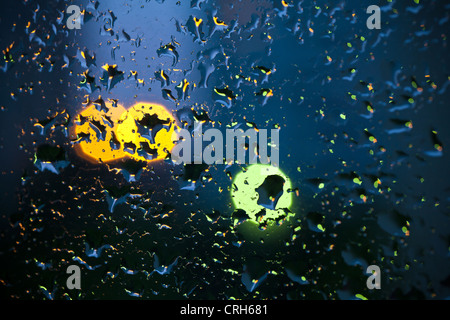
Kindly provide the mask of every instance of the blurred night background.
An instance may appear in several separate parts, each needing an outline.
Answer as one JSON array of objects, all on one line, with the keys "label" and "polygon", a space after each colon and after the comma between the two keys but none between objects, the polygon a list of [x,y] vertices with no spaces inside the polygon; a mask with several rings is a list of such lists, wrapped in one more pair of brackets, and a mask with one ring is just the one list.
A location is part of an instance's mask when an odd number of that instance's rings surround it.
[{"label": "blurred night background", "polygon": [[[450,295],[450,195],[448,146],[450,135],[448,38],[450,5],[444,0],[302,1],[149,0],[75,1],[7,0],[1,13],[0,112],[0,290],[2,299],[448,299]],[[242,211],[234,206],[231,196],[234,178],[246,165],[177,165],[169,159],[149,163],[127,159],[105,163],[89,161],[73,148],[78,141],[70,134],[79,113],[90,105],[102,105],[102,101],[118,103],[126,109],[141,101],[161,104],[190,131],[201,121],[204,128],[238,128],[280,129],[280,170],[290,179],[292,199],[289,219],[263,227],[251,221],[241,221]],[[67,267],[73,264],[81,267],[81,290],[66,289]],[[369,290],[366,286],[368,265],[378,265],[381,270],[381,290]],[[372,4],[381,7],[381,29],[368,30],[366,8]],[[67,6],[78,5],[82,10],[81,29],[67,29]],[[114,72],[104,69],[115,65]]]}]

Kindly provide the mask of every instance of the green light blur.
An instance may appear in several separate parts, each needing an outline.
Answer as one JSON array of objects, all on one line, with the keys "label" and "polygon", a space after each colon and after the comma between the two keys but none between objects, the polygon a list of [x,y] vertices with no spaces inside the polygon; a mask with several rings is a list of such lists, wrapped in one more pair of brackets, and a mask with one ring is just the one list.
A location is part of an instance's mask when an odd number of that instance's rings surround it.
[{"label": "green light blur", "polygon": [[[291,187],[291,181],[279,168],[270,165],[258,164],[247,166],[246,170],[237,174],[233,182],[236,188],[232,188],[231,195],[235,208],[244,210],[250,218],[252,220],[257,223],[261,223],[269,219],[276,219],[285,213],[284,208],[291,208],[293,197],[292,192],[288,192]],[[283,188],[283,192],[276,205],[275,210],[268,209],[258,204],[259,195],[256,189],[263,184],[265,179],[271,175],[280,175],[285,181]],[[262,220],[258,221],[255,215],[265,208],[266,213]]]}]

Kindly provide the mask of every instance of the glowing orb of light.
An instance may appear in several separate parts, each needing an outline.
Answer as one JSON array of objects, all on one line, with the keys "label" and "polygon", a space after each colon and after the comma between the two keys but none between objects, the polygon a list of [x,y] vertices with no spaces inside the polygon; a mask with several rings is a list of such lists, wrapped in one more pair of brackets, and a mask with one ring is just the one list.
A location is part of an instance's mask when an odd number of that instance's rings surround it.
[{"label": "glowing orb of light", "polygon": [[116,131],[118,140],[121,142],[124,150],[137,160],[150,161],[165,159],[171,151],[175,144],[173,140],[173,136],[176,126],[176,122],[172,115],[161,105],[150,103],[137,103],[119,118],[119,124]]},{"label": "glowing orb of light", "polygon": [[74,125],[71,134],[71,139],[78,154],[83,157],[92,162],[107,162],[123,158],[124,154],[120,147],[120,144],[117,140],[115,133],[120,115],[127,111],[121,106],[113,107],[111,103],[105,101],[105,108],[94,104],[81,111],[75,118]]},{"label": "glowing orb of light", "polygon": [[71,139],[75,144],[76,149],[79,154],[94,162],[108,162],[124,158],[131,158],[144,161],[153,161],[165,159],[174,146],[173,136],[176,126],[176,121],[169,111],[162,106],[154,103],[139,102],[127,110],[120,105],[104,101],[100,104],[94,104],[83,110],[75,117],[74,126],[71,133]]},{"label": "glowing orb of light", "polygon": [[234,180],[231,195],[235,208],[239,211],[244,211],[249,220],[256,222],[261,226],[267,225],[270,221],[279,222],[293,214],[288,210],[292,203],[291,181],[279,168],[269,165],[255,164],[246,168],[246,170],[237,174]]}]

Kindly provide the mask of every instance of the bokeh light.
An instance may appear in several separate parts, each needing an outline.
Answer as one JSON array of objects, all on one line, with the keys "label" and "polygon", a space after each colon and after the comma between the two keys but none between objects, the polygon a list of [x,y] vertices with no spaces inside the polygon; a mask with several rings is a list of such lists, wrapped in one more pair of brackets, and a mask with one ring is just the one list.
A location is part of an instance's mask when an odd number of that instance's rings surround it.
[{"label": "bokeh light", "polygon": [[90,161],[108,162],[127,157],[143,161],[154,161],[166,158],[174,146],[173,136],[176,125],[176,119],[160,104],[141,102],[137,103],[127,110],[121,105],[114,106],[111,102],[103,102],[94,104],[80,112],[76,118],[72,138],[80,155],[85,155]]}]

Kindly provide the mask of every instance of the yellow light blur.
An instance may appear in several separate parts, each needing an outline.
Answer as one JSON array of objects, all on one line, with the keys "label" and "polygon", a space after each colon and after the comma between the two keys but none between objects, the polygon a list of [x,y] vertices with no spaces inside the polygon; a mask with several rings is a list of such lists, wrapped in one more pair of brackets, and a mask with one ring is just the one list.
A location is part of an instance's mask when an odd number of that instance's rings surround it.
[{"label": "yellow light blur", "polygon": [[[74,125],[71,131],[71,140],[76,142],[74,146],[77,153],[82,157],[92,162],[108,162],[117,160],[123,158],[132,158],[139,160],[151,162],[165,159],[168,153],[170,153],[174,145],[173,135],[177,125],[176,121],[172,114],[161,105],[153,103],[141,102],[137,103],[127,110],[123,106],[118,104],[114,107],[111,102],[105,100],[105,105],[108,110],[107,113],[104,109],[98,110],[94,104],[81,111],[75,118]],[[142,121],[146,115],[151,116],[156,115],[158,119],[166,123],[159,129],[154,137],[154,143],[139,133],[136,121]],[[149,148],[157,151],[152,160],[138,154],[137,149],[141,148],[141,143],[146,144],[147,142]],[[132,153],[125,151],[127,144],[136,145],[136,150]],[[115,141],[117,148],[112,148],[111,141]],[[102,136],[99,136],[99,132],[102,132]]]}]

